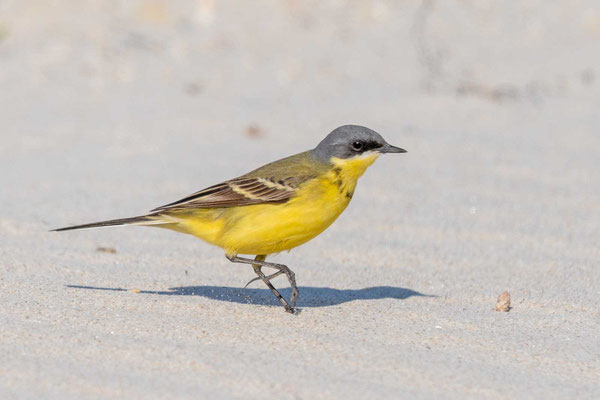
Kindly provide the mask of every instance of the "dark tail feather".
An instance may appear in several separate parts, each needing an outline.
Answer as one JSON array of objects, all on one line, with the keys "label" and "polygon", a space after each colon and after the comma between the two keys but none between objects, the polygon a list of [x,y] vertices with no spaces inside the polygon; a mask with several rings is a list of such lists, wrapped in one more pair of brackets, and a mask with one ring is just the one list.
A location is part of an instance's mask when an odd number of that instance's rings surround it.
[{"label": "dark tail feather", "polygon": [[117,219],[98,222],[66,227],[50,230],[53,231],[64,231],[82,229],[111,226],[128,225],[136,224],[141,225],[150,225],[164,223],[150,216],[139,216],[137,217]]}]

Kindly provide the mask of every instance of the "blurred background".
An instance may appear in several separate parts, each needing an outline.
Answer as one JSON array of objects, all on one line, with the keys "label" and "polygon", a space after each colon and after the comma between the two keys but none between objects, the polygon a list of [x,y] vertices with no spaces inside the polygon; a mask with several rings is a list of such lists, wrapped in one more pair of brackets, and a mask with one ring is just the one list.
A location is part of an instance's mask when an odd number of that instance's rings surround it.
[{"label": "blurred background", "polygon": [[[381,158],[363,177],[350,207],[322,237],[279,259],[294,267],[300,285],[352,288],[391,285],[440,296],[434,299],[380,300],[366,310],[390,336],[376,338],[388,347],[363,347],[391,359],[371,360],[394,370],[399,359],[414,373],[403,380],[390,371],[340,384],[337,391],[351,397],[375,393],[389,397],[400,384],[431,396],[499,393],[573,396],[600,390],[591,377],[598,374],[598,323],[600,212],[600,9],[599,1],[373,1],[53,0],[0,0],[0,235],[5,276],[3,295],[22,310],[29,299],[65,301],[65,284],[139,287],[154,291],[185,284],[240,286],[250,274],[239,277],[218,251],[189,237],[136,229],[102,230],[66,236],[47,235],[48,228],[139,214],[284,156],[312,148],[335,127],[350,123],[368,126],[409,153]],[[99,381],[84,372],[95,367],[80,360],[48,382],[45,390],[81,371],[82,394],[91,380],[104,389],[114,373],[124,374],[150,357],[114,371],[107,360]],[[502,290],[512,291],[516,323],[506,325],[485,317]],[[456,327],[456,338],[434,361],[420,346],[438,332],[433,327]],[[194,302],[241,312],[242,321],[266,310],[194,296],[170,296],[169,301]],[[29,349],[31,328],[17,313],[7,318],[3,333]],[[58,319],[76,336],[87,320],[62,309],[41,311],[50,327]],[[181,372],[182,387],[148,370],[150,388],[193,392],[196,376]],[[335,381],[325,365],[314,387],[291,386],[283,392],[314,396]],[[316,346],[307,366],[324,354],[354,361],[357,349]],[[126,268],[94,253],[97,244],[115,247]],[[455,391],[424,389],[431,369]],[[115,293],[68,292],[82,305],[91,296],[121,301]],[[305,321],[322,312],[326,321],[346,326],[329,307],[311,309]],[[169,332],[188,329],[196,317],[168,326],[171,316],[163,317]],[[139,393],[135,378],[125,377],[121,393]],[[11,352],[19,371],[32,371],[30,362]],[[226,375],[246,358],[215,369]],[[27,391],[27,381],[16,374],[12,384]],[[412,312],[411,325],[392,329]],[[163,298],[154,315],[160,315],[169,303]],[[223,326],[213,326],[214,340],[218,342]],[[257,386],[257,396],[278,388]],[[184,365],[196,344],[178,359]],[[218,265],[209,275],[201,263]],[[35,361],[48,358],[42,345]],[[309,380],[302,366],[291,370]],[[248,331],[264,337],[259,324]],[[99,359],[113,350],[98,348]],[[435,365],[451,366],[457,376]],[[432,317],[422,316],[423,301]],[[486,337],[489,327],[500,336]],[[273,348],[290,350],[280,341]],[[71,355],[69,344],[60,355]],[[508,345],[502,335],[516,339]]]}]

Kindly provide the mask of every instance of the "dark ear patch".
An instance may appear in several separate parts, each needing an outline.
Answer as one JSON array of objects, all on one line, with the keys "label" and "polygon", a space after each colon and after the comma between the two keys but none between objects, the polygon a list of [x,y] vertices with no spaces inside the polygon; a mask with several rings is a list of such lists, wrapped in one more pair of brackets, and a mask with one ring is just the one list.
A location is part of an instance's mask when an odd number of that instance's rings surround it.
[{"label": "dark ear patch", "polygon": [[382,147],[382,144],[376,141],[369,141],[364,144],[362,152],[368,151]]}]

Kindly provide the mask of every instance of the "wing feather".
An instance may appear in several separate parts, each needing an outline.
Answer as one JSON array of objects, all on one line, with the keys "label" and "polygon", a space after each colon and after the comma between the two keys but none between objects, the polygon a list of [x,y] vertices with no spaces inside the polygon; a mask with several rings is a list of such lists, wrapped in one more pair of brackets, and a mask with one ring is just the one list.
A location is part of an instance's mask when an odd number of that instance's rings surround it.
[{"label": "wing feather", "polygon": [[243,206],[247,205],[267,203],[281,203],[286,202],[295,195],[298,188],[275,182],[265,178],[238,178],[212,186],[172,203],[156,208],[151,211],[174,211],[195,208],[206,208]]}]

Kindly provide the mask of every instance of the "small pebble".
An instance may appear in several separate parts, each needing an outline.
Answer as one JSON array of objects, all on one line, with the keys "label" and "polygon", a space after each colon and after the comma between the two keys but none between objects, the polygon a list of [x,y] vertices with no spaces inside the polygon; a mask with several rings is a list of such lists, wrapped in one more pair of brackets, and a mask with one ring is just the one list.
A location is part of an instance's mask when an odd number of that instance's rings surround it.
[{"label": "small pebble", "polygon": [[194,82],[192,82],[185,85],[184,90],[187,95],[191,96],[195,96],[201,93],[203,89],[203,85],[200,83]]},{"label": "small pebble", "polygon": [[511,302],[510,295],[507,291],[503,291],[499,296],[497,300],[496,307],[496,311],[507,312],[511,309]]},{"label": "small pebble", "polygon": [[99,252],[112,254],[116,254],[117,252],[115,248],[109,247],[101,247],[101,246],[96,248],[96,251]]},{"label": "small pebble", "polygon": [[265,136],[265,132],[263,128],[262,128],[257,124],[252,124],[248,126],[247,126],[244,133],[248,137],[252,138],[257,139],[261,138]]}]

